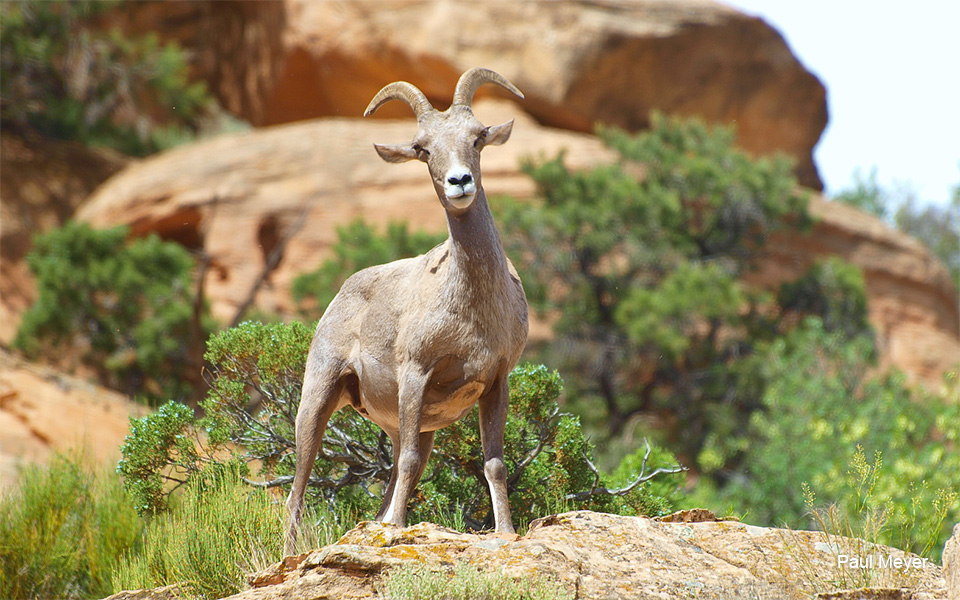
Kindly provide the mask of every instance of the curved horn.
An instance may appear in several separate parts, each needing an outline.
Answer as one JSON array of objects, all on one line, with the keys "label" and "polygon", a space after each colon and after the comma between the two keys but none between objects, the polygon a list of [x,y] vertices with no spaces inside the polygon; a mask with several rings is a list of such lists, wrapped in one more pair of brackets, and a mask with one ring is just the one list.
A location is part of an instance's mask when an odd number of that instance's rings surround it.
[{"label": "curved horn", "polygon": [[401,100],[407,103],[413,110],[418,119],[426,112],[433,110],[433,107],[424,94],[416,86],[404,81],[398,81],[387,85],[380,90],[370,102],[364,112],[364,117],[369,116],[377,110],[385,103],[391,100]]},{"label": "curved horn", "polygon": [[452,104],[470,107],[476,90],[482,85],[486,83],[494,83],[501,86],[522,99],[524,96],[520,90],[505,78],[492,70],[480,67],[474,67],[464,73],[460,78],[457,84],[454,95]]}]

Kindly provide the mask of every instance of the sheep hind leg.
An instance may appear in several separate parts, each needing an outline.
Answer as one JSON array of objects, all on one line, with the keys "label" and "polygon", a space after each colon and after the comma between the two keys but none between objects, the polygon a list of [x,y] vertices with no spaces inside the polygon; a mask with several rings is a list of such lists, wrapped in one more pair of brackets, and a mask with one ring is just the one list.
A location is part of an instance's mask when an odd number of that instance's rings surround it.
[{"label": "sheep hind leg", "polygon": [[[296,419],[295,434],[296,438],[296,460],[294,481],[286,503],[288,514],[288,525],[285,548],[287,554],[294,553],[301,524],[305,493],[316,458],[322,447],[322,442],[328,422],[333,413],[340,408],[340,400],[343,390],[343,382],[338,376],[336,368],[308,370],[308,375],[305,379],[301,395],[301,400]],[[320,375],[311,376],[312,372]]]}]

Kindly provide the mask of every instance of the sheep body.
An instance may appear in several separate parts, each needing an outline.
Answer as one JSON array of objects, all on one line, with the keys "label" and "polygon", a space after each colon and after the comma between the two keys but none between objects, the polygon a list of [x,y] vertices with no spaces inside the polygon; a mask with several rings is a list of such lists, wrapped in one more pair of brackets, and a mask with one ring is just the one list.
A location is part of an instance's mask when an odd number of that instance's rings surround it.
[{"label": "sheep body", "polygon": [[375,145],[376,151],[387,163],[418,159],[427,164],[439,200],[447,215],[449,238],[424,255],[365,269],[348,278],[319,321],[308,356],[296,426],[296,473],[287,505],[290,517],[286,550],[292,553],[301,519],[305,489],[330,416],[348,404],[380,426],[393,442],[394,466],[377,519],[404,526],[407,503],[432,451],[435,431],[454,422],[479,403],[481,441],[497,532],[514,532],[507,500],[506,467],[503,460],[503,438],[508,402],[508,375],[520,357],[528,334],[527,303],[519,277],[506,256],[481,183],[479,152],[487,145],[500,145],[509,139],[513,122],[486,128],[473,116],[470,106],[475,89],[484,83],[495,83],[522,97],[514,86],[494,72],[480,68],[468,70],[458,81],[453,104],[445,112],[436,111],[419,89],[405,82],[390,83],[373,98],[365,114],[369,115],[387,100],[400,99],[410,104],[418,119],[418,134],[410,144]]},{"label": "sheep body", "polygon": [[448,271],[457,270],[457,260],[449,260],[449,240],[423,255],[361,270],[347,279],[318,324],[310,350],[313,368],[337,363],[339,378],[355,375],[363,383],[354,391],[344,386],[336,403],[336,411],[349,404],[390,434],[399,432],[399,369],[410,361],[432,374],[423,403],[421,431],[434,431],[455,422],[468,412],[495,379],[502,361],[514,366],[527,339],[526,301],[517,273],[508,262],[505,273],[477,273],[478,278],[487,279],[482,285],[468,285]]}]

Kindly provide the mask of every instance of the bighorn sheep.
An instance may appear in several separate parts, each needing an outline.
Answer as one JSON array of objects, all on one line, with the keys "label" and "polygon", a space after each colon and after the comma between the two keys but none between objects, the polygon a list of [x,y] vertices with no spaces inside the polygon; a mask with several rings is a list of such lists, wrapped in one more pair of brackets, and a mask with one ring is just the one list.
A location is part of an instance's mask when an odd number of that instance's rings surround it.
[{"label": "bighorn sheep", "polygon": [[377,520],[405,526],[408,500],[420,478],[432,450],[435,431],[459,420],[478,402],[485,477],[489,485],[497,532],[514,532],[507,498],[506,469],[503,459],[504,428],[508,406],[508,376],[524,348],[528,331],[527,302],[518,276],[506,256],[481,183],[480,152],[485,146],[505,144],[511,134],[513,121],[485,128],[470,110],[474,93],[481,84],[496,83],[522,98],[522,93],[502,76],[488,69],[474,68],[460,76],[450,108],[440,113],[419,89],[407,82],[393,82],[379,91],[363,113],[367,117],[389,100],[402,100],[411,106],[418,120],[418,131],[412,143],[374,146],[386,162],[425,161],[448,222],[449,238],[426,254],[358,271],[346,281],[320,320],[309,351],[296,427],[296,473],[287,504],[289,514],[288,551],[296,539],[301,519],[305,489],[330,416],[348,404],[382,428],[392,441],[394,464]]}]

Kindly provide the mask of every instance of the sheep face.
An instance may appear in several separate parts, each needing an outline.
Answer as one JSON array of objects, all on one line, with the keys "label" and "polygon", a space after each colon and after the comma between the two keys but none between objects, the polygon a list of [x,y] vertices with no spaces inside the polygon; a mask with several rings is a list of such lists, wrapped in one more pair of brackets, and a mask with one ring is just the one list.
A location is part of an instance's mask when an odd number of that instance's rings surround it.
[{"label": "sheep face", "polygon": [[386,162],[403,162],[416,159],[426,163],[437,194],[445,210],[454,215],[464,214],[473,203],[480,185],[480,152],[486,146],[503,144],[508,140],[512,131],[513,121],[496,126],[486,127],[476,119],[468,106],[455,105],[443,112],[433,110],[422,113],[418,120],[418,131],[412,142],[407,144],[389,145],[374,144],[378,153]]},{"label": "sheep face", "polygon": [[412,143],[395,145],[375,145],[378,154],[387,162],[401,162],[417,159],[427,163],[436,192],[446,211],[454,216],[462,215],[469,210],[481,188],[479,158],[480,151],[487,145],[499,145],[507,141],[512,130],[512,121],[493,127],[484,127],[474,116],[470,107],[477,87],[487,83],[496,84],[523,99],[523,94],[513,84],[497,73],[488,69],[476,67],[464,73],[458,80],[451,105],[445,112],[436,111],[422,91],[409,83],[401,81],[389,84],[376,93],[363,114],[368,117],[389,100],[402,100],[410,106],[418,120],[418,131]]}]

